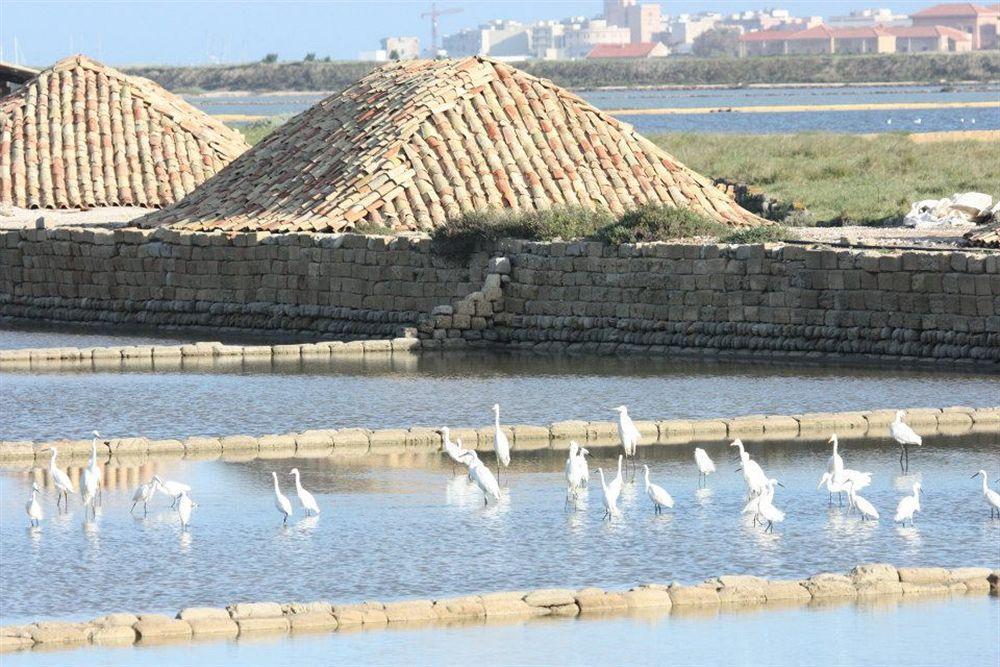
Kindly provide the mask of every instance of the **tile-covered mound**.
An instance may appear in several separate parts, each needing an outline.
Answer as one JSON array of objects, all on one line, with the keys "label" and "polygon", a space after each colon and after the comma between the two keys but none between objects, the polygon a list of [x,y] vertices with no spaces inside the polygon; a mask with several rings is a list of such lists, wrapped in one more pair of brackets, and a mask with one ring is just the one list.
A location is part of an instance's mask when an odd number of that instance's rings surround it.
[{"label": "tile-covered mound", "polygon": [[177,201],[249,148],[240,134],[147,79],[127,75],[81,55],[61,60],[0,102],[0,205],[27,208],[88,208],[98,206],[130,206],[161,207]]},{"label": "tile-covered mound", "polygon": [[401,230],[428,230],[464,212],[493,208],[527,211],[557,207],[605,208],[617,214],[649,202],[691,208],[736,227],[765,222],[738,206],[730,197],[631,128],[551,82],[528,75],[508,65],[475,57],[459,60],[397,62],[378,68],[344,91],[328,98],[291,120],[177,204],[137,220],[140,226],[171,225],[189,230],[344,231],[363,223]]}]

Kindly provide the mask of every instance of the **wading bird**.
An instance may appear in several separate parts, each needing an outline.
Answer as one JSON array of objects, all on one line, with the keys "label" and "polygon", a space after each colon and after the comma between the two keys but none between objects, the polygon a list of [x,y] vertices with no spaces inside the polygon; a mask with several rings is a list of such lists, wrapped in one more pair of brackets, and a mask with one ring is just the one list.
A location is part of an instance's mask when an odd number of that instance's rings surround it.
[{"label": "wading bird", "polygon": [[469,468],[469,477],[479,488],[484,496],[484,505],[487,505],[491,498],[497,503],[500,498],[500,489],[498,481],[493,475],[490,469],[478,458],[478,454],[473,450],[468,450],[464,457],[464,461]]},{"label": "wading bird", "polygon": [[571,440],[567,460],[565,466],[565,473],[567,485],[567,504],[571,497],[576,498],[586,485],[589,475],[587,464],[583,454],[587,451],[580,447],[577,442]]},{"label": "wading bird", "polygon": [[758,508],[758,512],[762,525],[766,520],[765,532],[773,532],[773,524],[776,522],[782,522],[785,517],[785,513],[773,505],[773,500],[775,492],[775,487],[780,484],[774,479],[770,479],[766,489],[762,495]]},{"label": "wading bird", "polygon": [[856,507],[861,517],[862,521],[869,520],[879,520],[879,514],[871,502],[857,494],[853,482],[848,481],[847,488],[851,504]]},{"label": "wading bird", "polygon": [[707,476],[716,471],[716,466],[705,450],[697,447],[694,451],[694,456],[699,472],[699,488],[707,485]]},{"label": "wading bird", "polygon": [[909,426],[902,421],[906,411],[897,410],[895,419],[890,425],[890,436],[901,446],[900,461],[901,468],[904,472],[908,472],[908,447],[911,445],[922,446],[922,438]]},{"label": "wading bird", "polygon": [[154,496],[159,485],[157,480],[160,478],[154,476],[151,480],[138,486],[132,496],[133,502],[130,513],[134,511],[136,505],[141,501],[144,506],[144,515],[148,514],[148,503]]},{"label": "wading bird", "polygon": [[674,501],[670,494],[662,487],[654,483],[651,483],[649,477],[649,469],[648,465],[644,465],[644,476],[645,488],[647,495],[654,504],[654,512],[658,514],[662,512],[662,507],[673,508]]},{"label": "wading bird", "polygon": [[990,507],[991,512],[990,516],[991,520],[994,516],[994,512],[1000,519],[1000,493],[993,490],[988,487],[988,479],[987,474],[983,469],[974,474],[971,479],[981,475],[983,478],[983,494]]},{"label": "wading bird", "polygon": [[493,408],[494,418],[494,448],[497,460],[497,481],[500,477],[500,466],[508,467],[511,459],[510,452],[510,446],[508,438],[502,429],[499,420],[500,408],[499,404],[494,404]]},{"label": "wading bird", "polygon": [[178,511],[181,524],[182,530],[187,530],[191,517],[193,508],[197,507],[197,503],[193,502],[187,491],[182,491],[178,499]]},{"label": "wading bird", "polygon": [[616,499],[620,496],[623,487],[622,464],[623,455],[619,455],[618,460],[618,468],[616,477],[612,479],[608,487]]},{"label": "wading bird", "polygon": [[838,496],[838,504],[842,506],[842,494],[848,491],[848,481],[835,481],[833,473],[825,472],[821,478],[817,486],[817,490],[825,484],[829,494],[829,504],[832,505],[832,497],[835,492]]},{"label": "wading bird", "polygon": [[454,463],[460,463],[464,465],[463,457],[465,452],[461,445],[460,439],[457,444],[451,441],[450,436],[450,431],[448,427],[443,427],[438,431],[442,436],[443,449],[452,460],[452,465],[453,475],[455,471]]},{"label": "wading bird", "polygon": [[272,472],[275,501],[275,506],[283,515],[283,524],[287,524],[287,519],[292,513],[292,507],[289,500],[281,491],[279,487],[278,478],[276,472]]},{"label": "wading bird", "polygon": [[602,490],[602,499],[605,512],[602,518],[610,520],[613,516],[619,513],[617,505],[618,494],[613,492],[611,488],[606,484],[604,474],[602,469],[598,468],[597,472],[601,482]]},{"label": "wading bird", "polygon": [[175,507],[182,492],[190,493],[192,488],[188,485],[180,482],[169,480],[164,480],[154,475],[153,479],[157,484],[160,490],[166,495],[172,498],[171,507]]},{"label": "wading bird", "polygon": [[846,484],[849,482],[853,483],[856,491],[869,486],[871,482],[871,473],[864,473],[856,470],[845,468],[843,459],[838,452],[838,438],[834,433],[828,442],[833,444],[833,453],[828,462],[828,471],[831,476],[832,486],[841,487],[840,491],[831,491],[838,493],[838,501],[842,503],[841,492],[846,490]]},{"label": "wading bird", "polygon": [[102,472],[97,462],[97,441],[100,435],[97,431],[93,431],[92,449],[90,458],[87,467],[83,470],[80,490],[85,508],[88,507],[96,519],[96,504],[101,493],[102,479]]},{"label": "wading bird", "polygon": [[634,480],[636,471],[636,463],[635,458],[638,444],[641,444],[641,434],[631,418],[628,414],[626,406],[622,405],[614,408],[618,415],[617,427],[626,460],[626,465],[631,458],[633,471],[632,474]]},{"label": "wading bird", "polygon": [[29,500],[26,504],[26,512],[29,518],[30,525],[37,528],[44,517],[43,509],[36,496],[40,490],[37,483],[32,483],[31,493]]},{"label": "wading bird", "polygon": [[49,473],[57,492],[57,508],[58,510],[60,497],[65,498],[65,504],[63,509],[68,510],[68,504],[69,494],[75,492],[74,486],[67,474],[56,466],[57,450],[55,447],[47,448],[52,451],[49,467]]},{"label": "wading bird", "polygon": [[741,461],[741,470],[748,489],[748,499],[761,495],[767,487],[768,479],[761,466],[751,459],[749,454],[745,450],[744,446],[741,440],[737,438],[729,445],[738,448],[739,454]]},{"label": "wading bird", "polygon": [[294,476],[297,496],[307,516],[318,515],[320,510],[314,496],[308,491],[302,487],[300,480],[300,474],[298,468],[293,468],[289,474]]},{"label": "wading bird", "polygon": [[921,510],[919,499],[919,495],[921,488],[921,484],[917,482],[912,486],[913,495],[903,497],[898,503],[894,519],[895,522],[900,523],[904,525],[908,519],[913,526],[913,515]]},{"label": "wading bird", "polygon": [[827,469],[831,476],[835,476],[844,469],[844,460],[838,452],[838,439],[836,434],[832,434],[828,441],[828,443],[832,444],[832,454],[828,461],[828,465]]}]

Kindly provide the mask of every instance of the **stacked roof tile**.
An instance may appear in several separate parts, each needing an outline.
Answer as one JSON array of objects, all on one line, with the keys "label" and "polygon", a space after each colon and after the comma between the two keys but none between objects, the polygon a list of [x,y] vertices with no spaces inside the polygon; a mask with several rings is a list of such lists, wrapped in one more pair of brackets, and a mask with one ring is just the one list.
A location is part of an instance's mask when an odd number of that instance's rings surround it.
[{"label": "stacked roof tile", "polygon": [[161,207],[181,198],[249,148],[242,136],[149,80],[126,75],[81,55],[64,59],[0,101],[0,204],[29,208],[81,208],[126,205]]},{"label": "stacked roof tile", "polygon": [[143,226],[168,225],[188,229],[295,231],[342,231],[364,223],[404,230],[428,230],[463,212],[493,208],[523,211],[572,206],[621,212],[648,202],[691,208],[736,226],[759,224],[763,221],[739,207],[731,198],[626,125],[548,81],[533,77],[505,64],[475,57],[449,61],[402,61],[376,69],[347,90],[326,99],[291,120],[171,208],[149,214],[134,222]]}]

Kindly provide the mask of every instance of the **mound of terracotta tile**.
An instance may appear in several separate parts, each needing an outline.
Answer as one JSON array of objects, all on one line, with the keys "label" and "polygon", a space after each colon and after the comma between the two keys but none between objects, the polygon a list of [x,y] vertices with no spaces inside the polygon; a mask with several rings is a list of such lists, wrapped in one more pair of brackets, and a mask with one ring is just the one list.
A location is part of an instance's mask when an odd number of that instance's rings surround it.
[{"label": "mound of terracotta tile", "polygon": [[99,206],[126,206],[161,207],[177,201],[249,148],[241,135],[147,79],[129,76],[79,54],[60,61],[0,101],[0,205],[5,207],[40,208],[87,208]]},{"label": "mound of terracotta tile", "polygon": [[328,98],[294,118],[175,205],[135,221],[142,226],[170,225],[191,230],[344,231],[366,223],[401,230],[428,230],[464,212],[494,208],[527,211],[561,207],[605,208],[617,214],[649,202],[690,208],[733,226],[759,225],[765,222],[741,208],[726,194],[626,125],[549,81],[533,77],[510,66],[481,58],[459,60],[398,62],[376,69],[346,90]]}]

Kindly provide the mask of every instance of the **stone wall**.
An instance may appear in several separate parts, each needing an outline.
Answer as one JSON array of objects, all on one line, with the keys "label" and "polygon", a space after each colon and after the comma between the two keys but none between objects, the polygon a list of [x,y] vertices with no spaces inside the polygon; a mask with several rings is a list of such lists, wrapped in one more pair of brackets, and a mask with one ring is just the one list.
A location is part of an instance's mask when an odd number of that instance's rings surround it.
[{"label": "stone wall", "polygon": [[354,337],[391,337],[417,324],[422,337],[458,344],[503,344],[549,352],[782,354],[803,359],[831,354],[901,360],[1000,361],[1000,254],[989,251],[894,251],[815,248],[793,245],[744,245],[628,244],[614,247],[590,242],[501,242],[494,258],[478,253],[467,263],[450,262],[432,253],[428,238],[390,238],[352,235],[178,233],[169,231],[63,229],[0,232],[0,315],[33,319],[244,329]]},{"label": "stone wall", "polygon": [[221,329],[331,334],[341,337],[391,337],[439,304],[460,298],[482,283],[482,262],[473,261],[470,266],[447,262],[432,254],[427,238],[399,237],[394,239],[357,235],[180,233],[170,230],[116,230],[63,228],[48,230],[17,230],[0,232],[0,314],[13,317],[61,321],[123,323],[162,326],[197,326]]}]

